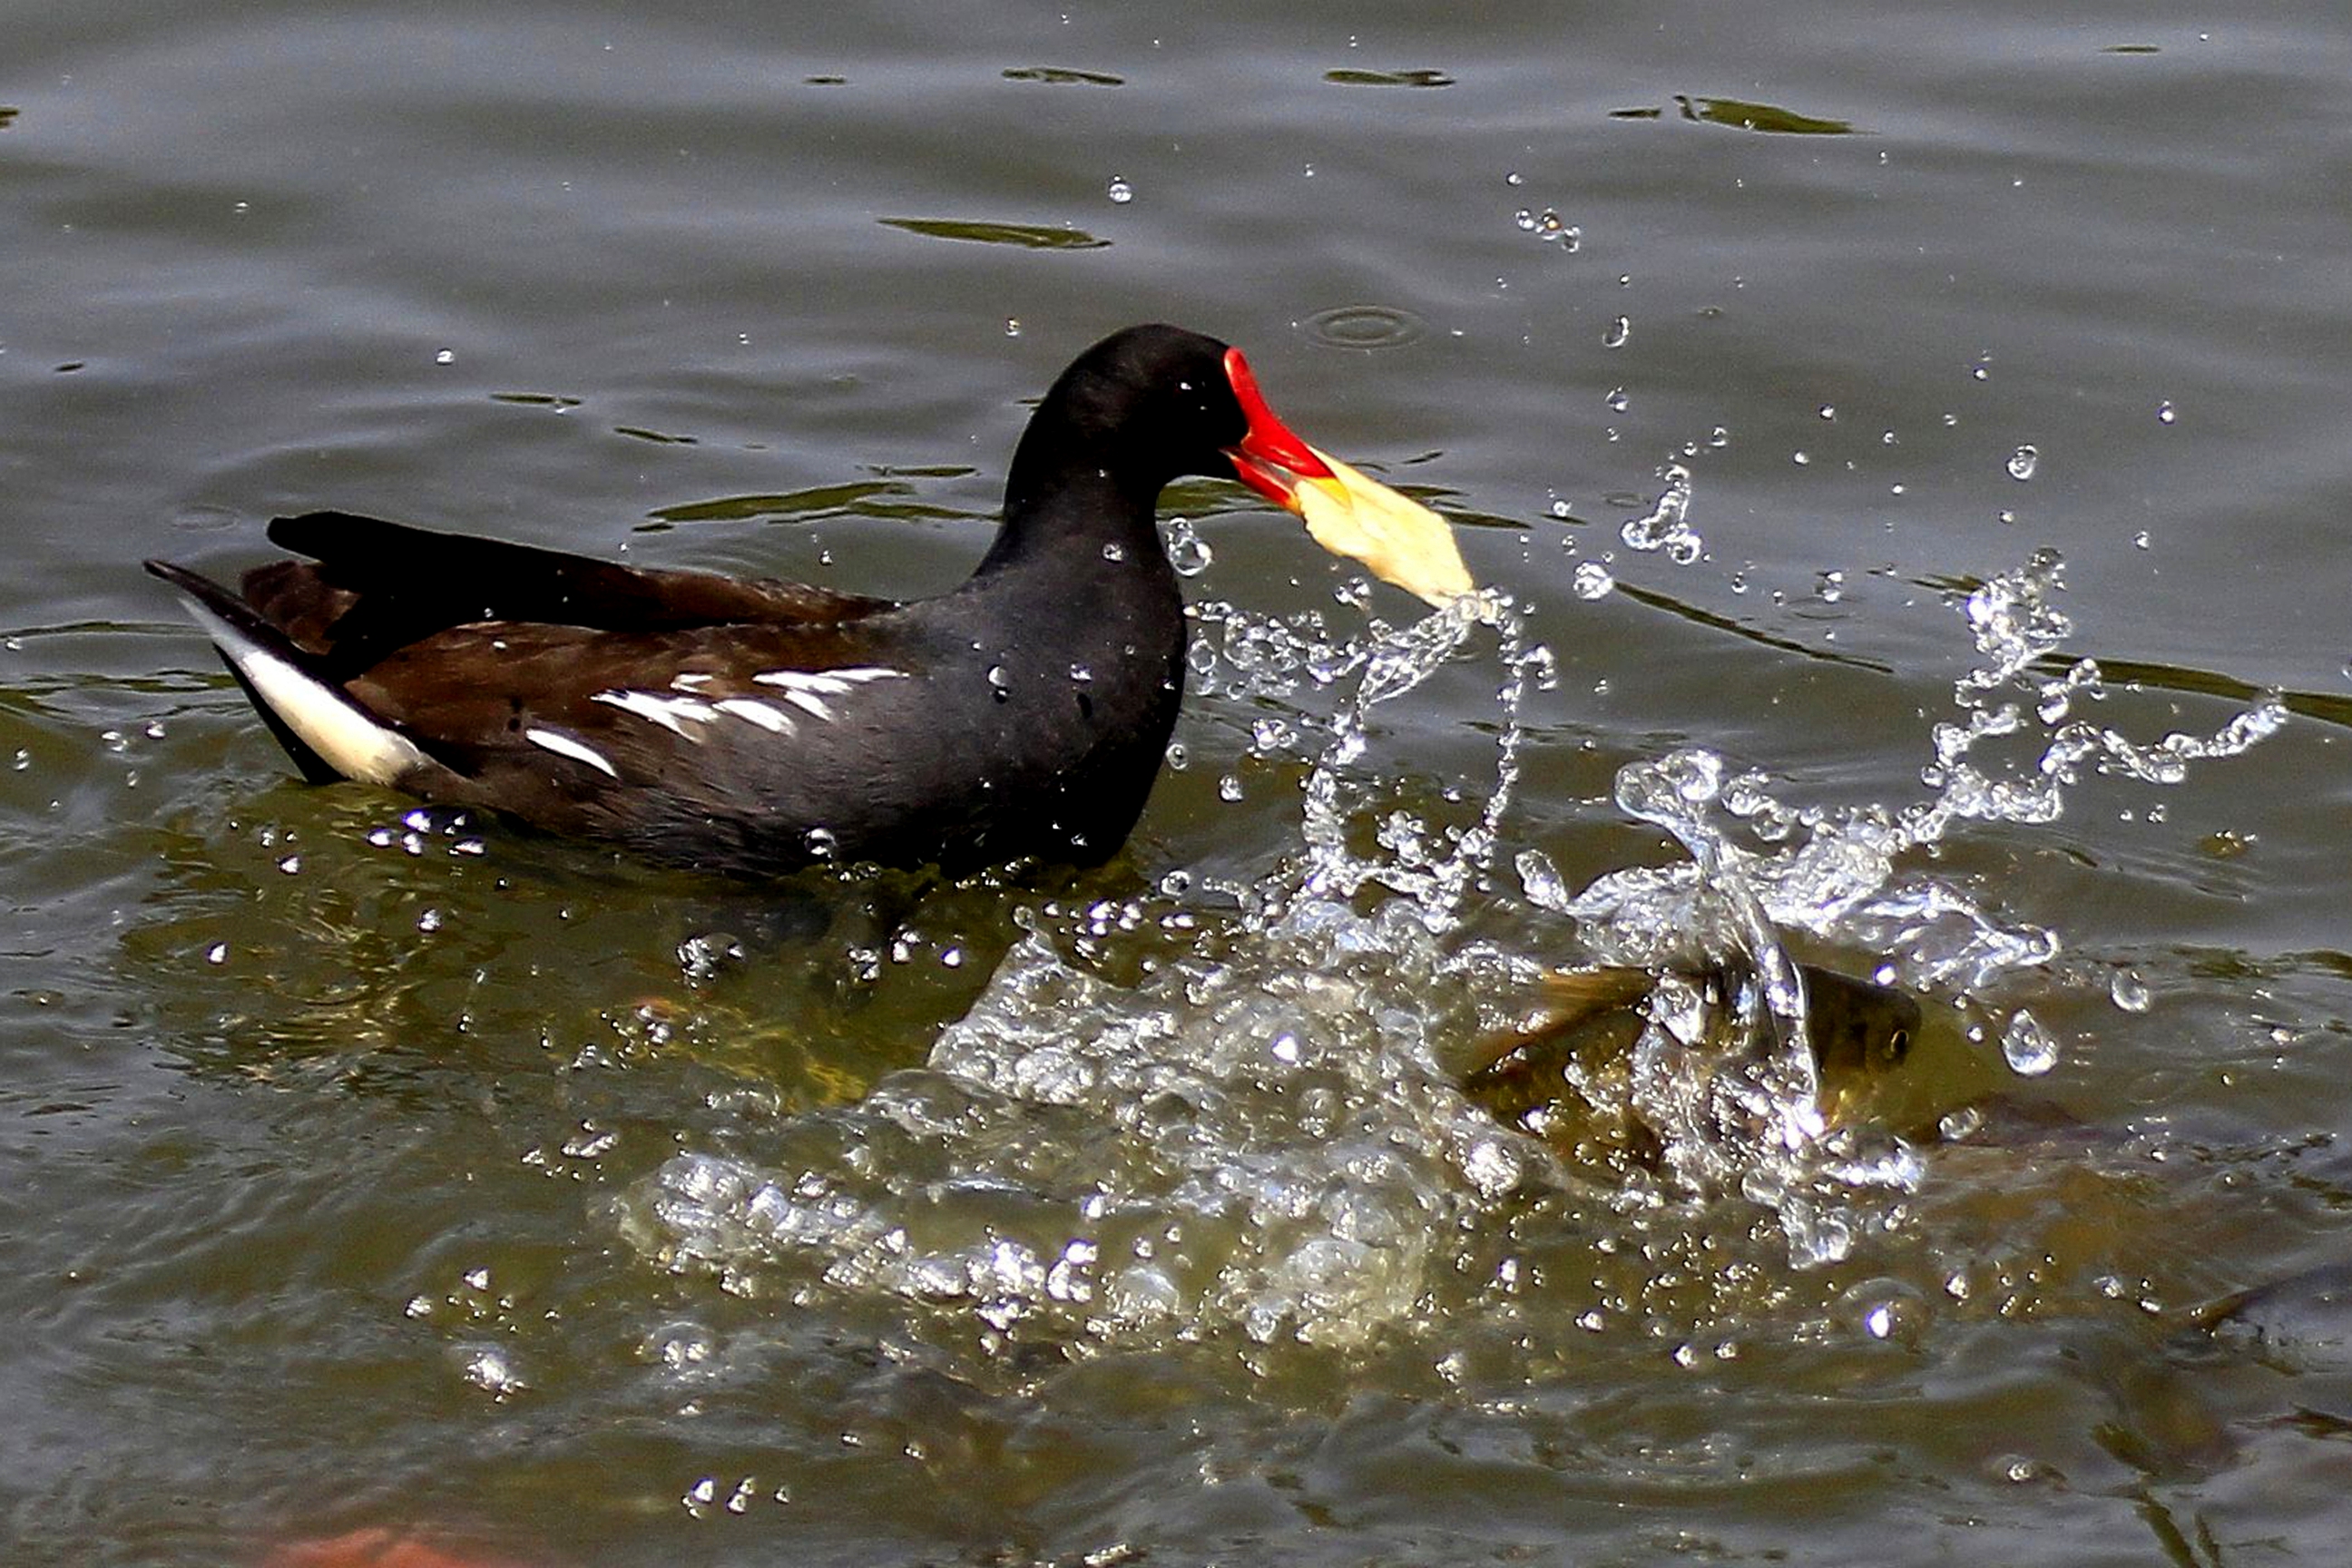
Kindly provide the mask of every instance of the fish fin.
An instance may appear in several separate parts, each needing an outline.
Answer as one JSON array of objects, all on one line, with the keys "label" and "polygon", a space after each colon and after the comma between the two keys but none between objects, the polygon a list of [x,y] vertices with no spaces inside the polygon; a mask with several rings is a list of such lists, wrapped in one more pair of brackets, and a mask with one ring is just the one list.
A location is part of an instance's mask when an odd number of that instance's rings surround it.
[{"label": "fish fin", "polygon": [[1534,1016],[1518,1026],[1506,1028],[1475,1040],[1463,1054],[1459,1073],[1465,1081],[1496,1070],[1516,1053],[1570,1033],[1607,1015],[1636,1008],[1656,983],[1650,972],[1633,966],[1600,966],[1590,968],[1549,971],[1543,978]]},{"label": "fish fin", "polygon": [[1633,966],[1611,965],[1579,969],[1553,970],[1542,981],[1545,1001],[1559,1021],[1551,1027],[1568,1027],[1582,1022],[1600,1012],[1634,1006],[1654,989],[1658,980],[1649,970]]}]

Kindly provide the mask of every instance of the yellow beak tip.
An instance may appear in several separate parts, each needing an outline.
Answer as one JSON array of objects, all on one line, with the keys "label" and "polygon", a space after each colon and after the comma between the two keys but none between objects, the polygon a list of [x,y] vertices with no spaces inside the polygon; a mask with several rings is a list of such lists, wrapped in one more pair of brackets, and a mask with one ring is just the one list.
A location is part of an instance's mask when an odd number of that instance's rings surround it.
[{"label": "yellow beak tip", "polygon": [[1334,553],[1359,562],[1376,575],[1440,608],[1475,591],[1475,584],[1461,557],[1450,526],[1434,511],[1318,450],[1333,477],[1304,480],[1293,494],[1291,502],[1317,542]]}]

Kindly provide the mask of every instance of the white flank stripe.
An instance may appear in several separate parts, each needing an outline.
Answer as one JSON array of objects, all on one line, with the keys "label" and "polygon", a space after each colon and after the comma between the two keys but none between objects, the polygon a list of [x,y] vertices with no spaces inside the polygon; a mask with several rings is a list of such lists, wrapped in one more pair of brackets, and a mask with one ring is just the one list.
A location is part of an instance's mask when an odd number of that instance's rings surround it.
[{"label": "white flank stripe", "polygon": [[813,671],[784,669],[757,673],[751,678],[758,683],[822,696],[842,696],[856,686],[879,680],[908,678],[908,672],[887,667],[848,667],[831,670]]},{"label": "white flank stripe", "polygon": [[731,698],[719,700],[715,705],[719,713],[748,721],[764,730],[776,733],[792,733],[795,727],[791,718],[768,703],[755,699]]},{"label": "white flank stripe", "polygon": [[183,601],[190,615],[223,650],[269,708],[302,742],[343,776],[354,781],[387,786],[410,769],[428,765],[429,760],[412,742],[377,721],[342,692],[311,677],[194,601]]},{"label": "white flank stripe", "polygon": [[820,696],[803,689],[793,688],[784,689],[782,693],[783,700],[821,721],[829,721],[834,718],[834,711]]},{"label": "white flank stripe", "polygon": [[595,767],[610,777],[618,778],[617,771],[604,756],[578,739],[557,731],[542,728],[530,728],[523,731],[524,739],[555,754]]},{"label": "white flank stripe", "polygon": [[885,667],[848,667],[831,670],[813,671],[784,669],[756,673],[752,678],[756,683],[778,688],[783,700],[820,721],[830,721],[835,714],[824,699],[843,697],[862,685],[879,680],[908,678],[906,671]]},{"label": "white flank stripe", "polygon": [[612,690],[596,694],[591,700],[604,703],[658,724],[687,740],[698,743],[705,738],[699,730],[688,731],[687,724],[703,725],[714,721],[719,711],[710,702],[692,696],[665,696],[659,693],[633,690]]}]

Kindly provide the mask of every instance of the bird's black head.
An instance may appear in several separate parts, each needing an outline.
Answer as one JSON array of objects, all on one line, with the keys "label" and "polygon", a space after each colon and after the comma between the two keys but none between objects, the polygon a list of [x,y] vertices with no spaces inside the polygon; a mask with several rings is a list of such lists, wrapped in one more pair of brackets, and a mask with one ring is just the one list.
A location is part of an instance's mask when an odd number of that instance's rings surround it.
[{"label": "bird's black head", "polygon": [[1040,404],[1015,453],[1007,485],[1003,530],[979,570],[986,574],[1046,551],[1065,552],[1091,543],[1148,543],[1164,565],[1151,521],[1157,499],[1165,484],[1187,473],[1237,479],[1301,518],[1317,542],[1433,604],[1450,603],[1474,586],[1442,519],[1412,500],[1316,451],[1272,412],[1241,352],[1209,337],[1167,324],[1124,329],[1087,349],[1063,373]]},{"label": "bird's black head", "polygon": [[1110,468],[1128,483],[1155,493],[1169,480],[1188,473],[1232,478],[1234,468],[1223,453],[1241,441],[1250,426],[1227,366],[1228,345],[1209,337],[1171,325],[1152,324],[1127,328],[1096,343],[1072,362],[1046,395],[1031,426],[1033,436],[1050,437],[1068,452]]}]

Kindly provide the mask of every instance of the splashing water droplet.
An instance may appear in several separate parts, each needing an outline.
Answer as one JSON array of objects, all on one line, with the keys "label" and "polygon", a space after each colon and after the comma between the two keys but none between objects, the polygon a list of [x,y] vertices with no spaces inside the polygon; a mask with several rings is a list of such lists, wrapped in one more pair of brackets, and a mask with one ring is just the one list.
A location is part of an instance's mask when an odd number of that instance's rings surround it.
[{"label": "splashing water droplet", "polygon": [[2006,470],[2014,480],[2026,481],[2033,478],[2038,466],[2039,457],[2038,449],[2031,445],[2020,445],[2007,459]]},{"label": "splashing water droplet", "polygon": [[1665,485],[1649,512],[1622,523],[1619,537],[1631,548],[1646,552],[1665,551],[1677,564],[1687,564],[1698,559],[1705,542],[1687,522],[1694,489],[1690,469],[1678,463],[1671,463],[1658,471]]},{"label": "splashing water droplet", "polygon": [[2152,1005],[2151,990],[2137,973],[2128,969],[2116,971],[2110,983],[2110,996],[2116,1006],[2127,1013],[2145,1014]]},{"label": "splashing water droplet", "polygon": [[1166,531],[1166,552],[1172,566],[1181,577],[1191,578],[1199,576],[1210,567],[1215,558],[1213,549],[1186,518],[1179,516],[1171,519]]},{"label": "splashing water droplet", "polygon": [[1114,177],[1109,181],[1107,190],[1108,198],[1114,204],[1124,205],[1133,200],[1134,191],[1130,184],[1123,177]]},{"label": "splashing water droplet", "polygon": [[2056,1066],[2061,1052],[2058,1040],[2028,1010],[2021,1008],[2011,1016],[2001,1036],[2002,1054],[2012,1070],[2022,1076],[2032,1077],[2046,1074]]},{"label": "splashing water droplet", "polygon": [[528,1388],[529,1384],[520,1374],[506,1353],[494,1346],[475,1349],[464,1361],[461,1371],[467,1381],[493,1394],[502,1398]]},{"label": "splashing water droplet", "polygon": [[1602,338],[1602,345],[1605,349],[1613,350],[1622,348],[1631,337],[1631,322],[1628,317],[1621,315],[1612,319],[1604,331]]},{"label": "splashing water droplet", "polygon": [[2174,404],[2168,400],[2159,405],[2157,416],[2160,423],[2170,425],[2176,422],[2177,415]]},{"label": "splashing water droplet", "polygon": [[1579,564],[1573,574],[1571,583],[1572,592],[1580,599],[1591,601],[1601,599],[1615,588],[1614,579],[1606,568],[1595,562],[1585,562]]},{"label": "splashing water droplet", "polygon": [[1563,879],[1549,856],[1540,850],[1530,849],[1522,852],[1516,858],[1514,865],[1527,897],[1538,907],[1557,912],[1566,912],[1572,902]]}]

